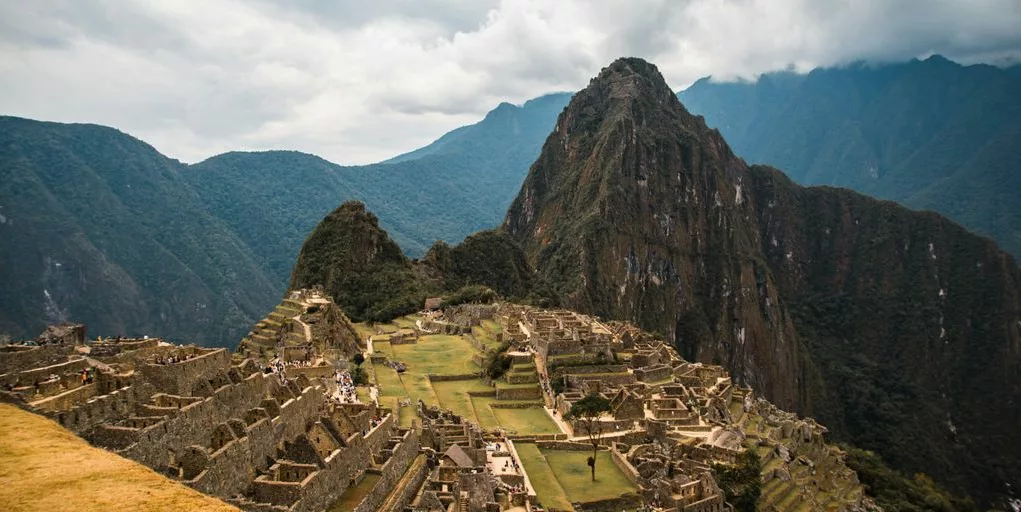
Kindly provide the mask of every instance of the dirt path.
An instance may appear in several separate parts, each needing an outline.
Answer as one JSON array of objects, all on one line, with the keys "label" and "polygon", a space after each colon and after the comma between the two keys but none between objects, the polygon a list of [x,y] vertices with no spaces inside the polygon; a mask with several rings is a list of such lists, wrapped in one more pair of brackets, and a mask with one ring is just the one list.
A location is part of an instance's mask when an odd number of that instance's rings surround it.
[{"label": "dirt path", "polygon": [[310,326],[302,321],[300,318],[301,314],[299,314],[292,318],[292,319],[303,327],[306,342],[310,343],[312,340],[312,336]]}]

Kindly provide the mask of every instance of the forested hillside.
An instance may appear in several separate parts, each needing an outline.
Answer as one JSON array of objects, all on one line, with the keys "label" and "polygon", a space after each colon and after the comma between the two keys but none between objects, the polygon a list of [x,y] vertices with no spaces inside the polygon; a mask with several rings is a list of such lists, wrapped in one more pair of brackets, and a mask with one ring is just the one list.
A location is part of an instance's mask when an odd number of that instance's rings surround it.
[{"label": "forested hillside", "polygon": [[183,164],[167,158],[143,142],[115,130],[101,126],[48,123],[4,116],[0,121],[0,280],[0,332],[16,337],[36,336],[48,323],[69,320],[86,323],[93,335],[160,335],[177,341],[224,345],[236,342],[278,297],[278,286],[269,280],[245,243],[236,237],[230,228],[206,210],[202,200],[182,179]]},{"label": "forested hillside", "polygon": [[303,240],[322,218],[344,201],[353,199],[366,203],[379,217],[381,225],[410,257],[421,257],[437,239],[455,244],[473,232],[497,226],[559,112],[570,98],[570,94],[554,94],[532,100],[519,107],[503,103],[475,125],[459,128],[426,147],[384,163],[351,167],[340,166],[311,155],[296,152],[226,153],[189,167],[184,177],[204,199],[213,213],[228,223],[249,246],[282,292]]}]

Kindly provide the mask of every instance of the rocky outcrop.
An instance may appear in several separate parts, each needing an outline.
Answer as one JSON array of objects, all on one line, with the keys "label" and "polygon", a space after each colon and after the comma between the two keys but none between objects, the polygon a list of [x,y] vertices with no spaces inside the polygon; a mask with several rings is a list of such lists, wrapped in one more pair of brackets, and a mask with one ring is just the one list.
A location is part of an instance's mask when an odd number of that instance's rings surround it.
[{"label": "rocky outcrop", "polygon": [[817,417],[836,437],[879,452],[901,470],[925,472],[986,502],[1006,491],[1005,483],[1021,481],[1021,447],[1009,440],[1021,427],[1017,404],[1021,400],[1020,275],[1014,260],[991,243],[934,214],[913,212],[843,190],[797,187],[775,169],[748,166],[734,155],[720,134],[684,109],[654,66],[639,59],[621,59],[604,69],[564,110],[508,213],[503,227],[524,249],[531,263],[554,285],[567,306],[606,317],[630,320],[666,336],[688,359],[720,363],[779,406]]}]

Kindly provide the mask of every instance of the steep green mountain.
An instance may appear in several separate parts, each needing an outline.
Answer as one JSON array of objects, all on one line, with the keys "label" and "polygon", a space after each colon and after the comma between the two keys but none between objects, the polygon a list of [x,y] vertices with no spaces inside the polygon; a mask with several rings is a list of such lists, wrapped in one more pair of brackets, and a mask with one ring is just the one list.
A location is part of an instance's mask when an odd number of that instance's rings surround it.
[{"label": "steep green mountain", "polygon": [[506,216],[504,229],[522,245],[529,260],[555,288],[567,306],[611,318],[631,320],[674,341],[686,358],[721,363],[775,403],[817,417],[837,438],[880,453],[893,466],[908,473],[923,472],[987,505],[1009,493],[1008,483],[1021,481],[1021,447],[1015,441],[1021,422],[1021,274],[1013,259],[987,240],[934,213],[916,212],[842,189],[800,187],[774,168],[748,165],[734,154],[719,132],[685,110],[655,67],[639,59],[620,59],[605,69],[565,108]]},{"label": "steep green mountain", "polygon": [[1021,93],[1021,78],[1014,68],[1003,69],[986,65],[961,66],[937,55],[923,61],[877,66],[858,65],[833,69],[817,69],[803,76],[785,71],[763,75],[756,82],[716,83],[709,79],[700,80],[678,95],[691,112],[705,116],[708,125],[719,128],[737,153],[749,161],[778,166],[799,184],[847,187],[877,197],[894,200],[915,209],[929,209],[940,212],[976,232],[995,238],[1008,251],[1021,256],[1021,203],[1014,199],[1021,191]]},{"label": "steep green mountain", "polygon": [[405,257],[400,248],[379,226],[377,217],[366,210],[362,202],[350,201],[343,204],[325,217],[307,238],[301,249],[291,277],[290,289],[310,288],[319,284],[354,321],[382,321],[419,310],[426,296],[425,284],[419,279],[412,262]]},{"label": "steep green mountain", "polygon": [[303,244],[292,274],[290,289],[307,288],[320,285],[354,321],[388,321],[395,317],[420,310],[426,298],[433,296],[451,296],[470,286],[485,286],[502,296],[521,301],[550,304],[549,287],[536,277],[534,269],[529,265],[520,247],[502,231],[487,231],[470,236],[461,243],[452,247],[442,241],[436,242],[422,261],[412,261],[403,254],[398,246],[380,226],[379,219],[360,202],[348,201],[326,216],[316,227]]},{"label": "steep green mountain", "polygon": [[179,341],[226,345],[238,341],[251,323],[271,307],[278,294],[244,244],[224,224],[204,210],[201,200],[182,179],[183,164],[165,157],[145,143],[107,127],[46,123],[11,117],[0,117],[0,254],[0,332],[17,337],[35,336],[50,322],[72,320],[86,323],[94,336],[158,334]]},{"label": "steep green mountain", "polygon": [[305,235],[339,203],[352,199],[364,202],[379,215],[380,221],[407,254],[420,258],[436,239],[456,243],[473,232],[497,226],[555,119],[569,99],[570,94],[553,94],[529,101],[520,107],[502,103],[477,124],[457,129],[428,146],[385,163],[352,167],[341,167],[314,156],[296,152],[226,153],[189,167],[184,176],[206,202],[211,211],[226,222],[250,247],[282,291]]}]

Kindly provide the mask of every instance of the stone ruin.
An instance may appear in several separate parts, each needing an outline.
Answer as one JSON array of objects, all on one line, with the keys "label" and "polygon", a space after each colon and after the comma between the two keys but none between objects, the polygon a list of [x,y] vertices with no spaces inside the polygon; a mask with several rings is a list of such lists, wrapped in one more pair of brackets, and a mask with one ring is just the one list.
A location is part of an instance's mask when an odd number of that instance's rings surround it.
[{"label": "stone ruin", "polygon": [[[713,465],[737,463],[744,451],[755,450],[763,460],[764,508],[861,509],[868,503],[855,476],[844,464],[841,451],[824,443],[825,429],[814,422],[783,411],[734,383],[722,367],[682,360],[673,348],[626,323],[607,323],[569,311],[547,311],[515,305],[467,305],[429,314],[423,326],[436,332],[465,333],[482,352],[499,349],[478,341],[472,333],[488,319],[501,325],[499,341],[509,341],[513,365],[493,394],[495,400],[536,400],[567,426],[569,433],[539,436],[484,430],[448,411],[418,403],[418,418],[411,428],[399,428],[395,412],[372,403],[341,403],[333,398],[339,384],[333,380],[340,363],[322,355],[315,339],[293,337],[302,325],[297,322],[312,306],[332,303],[320,292],[303,290],[290,294],[283,309],[261,321],[234,355],[222,349],[172,345],[155,338],[84,340],[84,326],[49,330],[45,341],[0,346],[0,398],[54,419],[91,443],[137,461],[191,487],[249,511],[320,511],[358,495],[349,508],[358,512],[496,512],[534,507],[537,499],[514,443],[527,442],[554,449],[592,448],[568,439],[578,426],[563,419],[573,403],[594,392],[609,400],[611,410],[598,419],[604,433],[598,441],[615,465],[637,489],[637,493],[573,506],[579,510],[609,511],[642,507],[658,511],[718,512],[729,509],[713,476]],[[418,330],[398,342],[418,342]],[[313,359],[315,364],[292,364]]]}]

